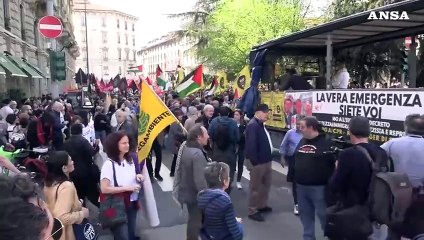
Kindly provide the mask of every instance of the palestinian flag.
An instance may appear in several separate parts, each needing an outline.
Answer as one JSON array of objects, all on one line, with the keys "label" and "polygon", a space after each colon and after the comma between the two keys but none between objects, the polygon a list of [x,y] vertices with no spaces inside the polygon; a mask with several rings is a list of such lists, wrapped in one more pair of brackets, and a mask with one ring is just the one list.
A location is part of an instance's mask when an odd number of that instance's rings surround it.
[{"label": "palestinian flag", "polygon": [[163,88],[164,89],[166,88],[167,80],[166,82],[165,77],[162,70],[161,69],[159,65],[158,65],[156,69],[156,77],[157,85]]},{"label": "palestinian flag", "polygon": [[175,89],[179,96],[179,97],[183,98],[187,96],[201,88],[203,83],[203,69],[202,65],[199,65],[196,69],[185,77],[179,85]]},{"label": "palestinian flag", "polygon": [[128,69],[128,73],[132,73],[131,72],[136,74],[139,73],[143,72],[143,67],[141,64],[140,66],[132,67]]},{"label": "palestinian flag", "polygon": [[209,89],[207,90],[206,95],[207,96],[211,96],[215,94],[218,88],[218,76],[214,76],[211,84]]}]

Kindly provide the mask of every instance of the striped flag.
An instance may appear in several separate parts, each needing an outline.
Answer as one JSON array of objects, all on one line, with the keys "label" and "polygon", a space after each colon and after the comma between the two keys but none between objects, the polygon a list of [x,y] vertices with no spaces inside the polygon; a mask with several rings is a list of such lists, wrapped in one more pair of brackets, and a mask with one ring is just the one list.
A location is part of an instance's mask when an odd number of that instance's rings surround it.
[{"label": "striped flag", "polygon": [[156,72],[156,77],[157,85],[163,88],[164,89],[166,88],[167,82],[165,79],[165,77],[162,70],[159,65],[157,65]]},{"label": "striped flag", "polygon": [[183,98],[193,93],[201,88],[203,84],[203,66],[199,65],[195,70],[185,77],[181,83],[175,89],[179,96],[179,97]]},{"label": "striped flag", "polygon": [[128,73],[141,73],[143,70],[143,66],[141,65],[138,66],[129,68],[128,71]]}]

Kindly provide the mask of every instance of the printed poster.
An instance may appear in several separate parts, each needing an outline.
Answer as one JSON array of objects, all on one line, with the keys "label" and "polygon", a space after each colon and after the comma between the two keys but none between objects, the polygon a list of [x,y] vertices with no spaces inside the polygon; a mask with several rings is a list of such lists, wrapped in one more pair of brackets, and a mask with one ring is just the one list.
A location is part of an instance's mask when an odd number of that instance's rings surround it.
[{"label": "printed poster", "polygon": [[[284,96],[285,96],[284,92],[273,92],[272,99],[272,105],[271,107],[272,111],[270,114],[270,118],[272,125],[272,127],[279,128],[281,129],[286,127],[285,117],[284,110]],[[269,125],[268,122],[267,125]]]},{"label": "printed poster", "polygon": [[286,128],[293,129],[296,127],[297,120],[303,116],[312,116],[313,101],[312,96],[313,91],[286,91],[284,101],[284,106],[283,106],[285,118]]},{"label": "printed poster", "polygon": [[348,135],[348,124],[352,116],[362,116],[366,117],[370,120],[371,130],[370,140],[376,142],[383,143],[393,138],[404,136],[404,121],[406,116],[410,114],[423,114],[424,91],[405,91],[398,89],[395,91],[391,90],[383,91],[369,91],[365,90],[357,91],[313,91],[313,115],[323,124],[325,132],[337,136],[344,136]]}]

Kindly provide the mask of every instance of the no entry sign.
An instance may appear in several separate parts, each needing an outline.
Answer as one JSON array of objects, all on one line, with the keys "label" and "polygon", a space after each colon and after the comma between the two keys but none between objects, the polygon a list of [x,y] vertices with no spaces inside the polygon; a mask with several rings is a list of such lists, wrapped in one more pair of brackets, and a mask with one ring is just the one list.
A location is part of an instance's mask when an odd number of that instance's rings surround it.
[{"label": "no entry sign", "polygon": [[62,23],[60,19],[54,16],[45,16],[40,19],[38,26],[39,30],[39,31],[44,37],[53,39],[58,37],[62,34],[63,28]]}]

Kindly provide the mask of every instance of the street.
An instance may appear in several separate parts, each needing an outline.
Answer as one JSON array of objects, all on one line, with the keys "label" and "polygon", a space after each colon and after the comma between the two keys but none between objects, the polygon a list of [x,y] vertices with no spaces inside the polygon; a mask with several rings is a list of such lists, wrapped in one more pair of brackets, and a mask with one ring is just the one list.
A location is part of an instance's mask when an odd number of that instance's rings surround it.
[{"label": "street", "polygon": [[[249,179],[249,174],[246,169],[243,173],[242,184],[244,189],[240,190],[235,188],[235,182],[231,196],[237,217],[243,218],[244,230],[244,239],[249,240],[267,239],[271,240],[278,239],[284,239],[293,240],[302,239],[302,227],[298,218],[293,213],[293,206],[291,193],[285,180],[286,178],[287,168],[283,168],[279,163],[273,161],[273,178],[270,197],[269,204],[273,209],[272,213],[266,215],[266,221],[261,223],[253,221],[247,218],[248,189]],[[187,216],[186,209],[181,210],[172,197],[172,179],[169,175],[172,156],[167,150],[163,150],[163,161],[161,171],[161,176],[165,179],[161,182],[153,181],[153,187],[159,215],[160,223],[159,227],[153,228],[149,227],[143,214],[139,214],[138,223],[142,240],[165,240],[169,239],[176,240],[185,239],[185,235]],[[107,233],[102,235],[99,239],[104,240],[114,239]]]}]

